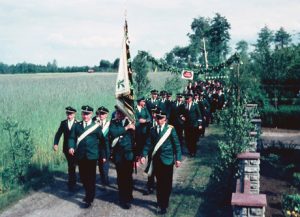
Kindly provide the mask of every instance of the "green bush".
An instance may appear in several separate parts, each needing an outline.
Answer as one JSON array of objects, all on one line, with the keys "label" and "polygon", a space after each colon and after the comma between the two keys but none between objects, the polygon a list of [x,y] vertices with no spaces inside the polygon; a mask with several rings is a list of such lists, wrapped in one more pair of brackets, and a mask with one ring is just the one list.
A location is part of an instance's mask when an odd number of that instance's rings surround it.
[{"label": "green bush", "polygon": [[30,131],[23,129],[19,127],[17,122],[7,119],[3,124],[3,129],[7,134],[8,138],[6,148],[3,153],[3,165],[1,165],[1,185],[4,191],[10,189],[17,184],[23,184],[25,183],[29,165],[30,165],[32,156],[33,156],[34,152]]},{"label": "green bush", "polygon": [[265,127],[275,127],[289,129],[300,129],[300,106],[294,105],[292,106],[280,106],[277,110],[273,107],[269,107],[265,108],[261,111],[262,125]]},{"label": "green bush", "polygon": [[300,187],[300,173],[294,173],[293,176],[293,183],[296,187]]},{"label": "green bush", "polygon": [[294,194],[292,195],[284,195],[282,201],[282,205],[284,212],[286,215],[287,216],[291,216],[287,213],[291,213],[294,212],[299,214],[300,208],[300,195],[298,194]]}]

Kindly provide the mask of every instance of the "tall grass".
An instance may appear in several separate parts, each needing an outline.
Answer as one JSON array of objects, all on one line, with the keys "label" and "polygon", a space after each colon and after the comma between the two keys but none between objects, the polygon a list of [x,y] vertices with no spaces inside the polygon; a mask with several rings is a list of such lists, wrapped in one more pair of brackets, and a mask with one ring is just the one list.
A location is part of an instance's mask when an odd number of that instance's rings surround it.
[{"label": "tall grass", "polygon": [[[46,165],[50,166],[59,163],[63,158],[62,152],[54,153],[52,149],[54,135],[58,127],[61,120],[65,119],[65,107],[70,105],[80,111],[81,106],[87,104],[96,109],[102,105],[107,107],[112,112],[115,102],[114,93],[116,73],[93,73],[95,74],[82,73],[70,74],[56,73],[54,74],[6,75],[0,75],[0,109],[1,113],[0,124],[7,117],[17,121],[23,128],[31,129],[33,138],[33,142],[36,148],[35,154],[33,158],[33,163],[41,166]],[[152,88],[162,89],[165,81],[171,75],[168,73],[149,73]],[[7,137],[4,131],[0,131],[0,168],[4,163],[1,154],[6,147],[7,141]],[[80,119],[80,112],[78,112],[77,119]],[[60,148],[62,148],[62,142],[60,142]]]}]

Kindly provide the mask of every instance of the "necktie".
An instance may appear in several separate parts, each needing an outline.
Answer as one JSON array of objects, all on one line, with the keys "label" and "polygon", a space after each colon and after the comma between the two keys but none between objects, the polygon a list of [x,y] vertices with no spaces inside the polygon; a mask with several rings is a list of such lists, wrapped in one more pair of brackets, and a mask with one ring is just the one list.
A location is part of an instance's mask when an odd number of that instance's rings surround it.
[{"label": "necktie", "polygon": [[84,122],[84,128],[88,127],[87,126],[87,122]]},{"label": "necktie", "polygon": [[161,126],[158,126],[158,133],[160,136],[161,130]]}]

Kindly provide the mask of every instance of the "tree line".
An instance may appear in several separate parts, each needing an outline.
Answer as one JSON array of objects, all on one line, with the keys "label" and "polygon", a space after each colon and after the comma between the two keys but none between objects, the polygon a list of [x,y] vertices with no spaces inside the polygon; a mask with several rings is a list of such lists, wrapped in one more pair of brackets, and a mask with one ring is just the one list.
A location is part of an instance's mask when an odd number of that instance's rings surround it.
[{"label": "tree line", "polygon": [[37,73],[46,73],[61,72],[65,73],[82,72],[86,72],[90,71],[95,72],[116,72],[118,69],[119,62],[119,58],[118,58],[114,60],[116,61],[111,62],[108,60],[100,60],[99,64],[100,65],[91,67],[89,66],[75,66],[59,67],[56,60],[55,59],[51,62],[49,62],[45,65],[34,64],[25,62],[16,64],[10,65],[0,62],[0,74],[16,74]]}]

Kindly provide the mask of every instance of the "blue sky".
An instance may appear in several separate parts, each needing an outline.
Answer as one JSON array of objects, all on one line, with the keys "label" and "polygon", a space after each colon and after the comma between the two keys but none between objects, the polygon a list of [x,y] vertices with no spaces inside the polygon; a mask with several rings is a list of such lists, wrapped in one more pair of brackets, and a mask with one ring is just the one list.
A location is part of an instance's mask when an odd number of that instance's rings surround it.
[{"label": "blue sky", "polygon": [[56,59],[59,66],[77,65],[75,66],[87,65],[91,66],[98,65],[101,59],[106,59],[111,61],[120,56],[125,9],[127,9],[127,16],[129,27],[129,35],[131,43],[131,52],[133,56],[140,50],[146,50],[156,57],[162,57],[176,45],[183,46],[188,44],[187,33],[191,32],[190,25],[193,19],[200,16],[212,18],[216,12],[227,18],[231,25],[231,45],[243,39],[251,43],[255,42],[258,31],[266,25],[273,30],[277,30],[282,26],[291,34],[296,35],[300,30],[300,0],[222,0],[213,0],[209,1],[195,0],[100,0],[0,0],[0,61],[9,64],[13,64],[24,61],[37,64],[43,64]]}]

